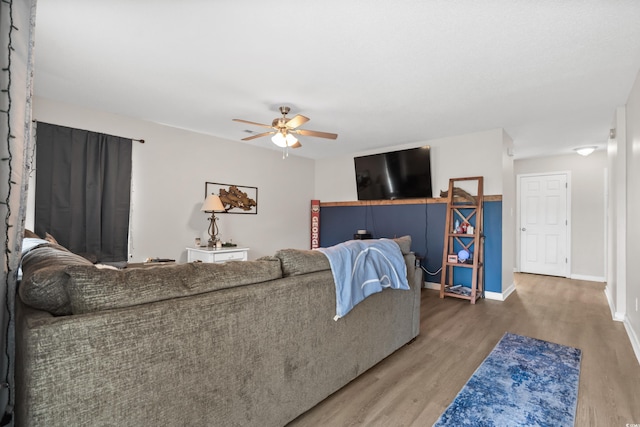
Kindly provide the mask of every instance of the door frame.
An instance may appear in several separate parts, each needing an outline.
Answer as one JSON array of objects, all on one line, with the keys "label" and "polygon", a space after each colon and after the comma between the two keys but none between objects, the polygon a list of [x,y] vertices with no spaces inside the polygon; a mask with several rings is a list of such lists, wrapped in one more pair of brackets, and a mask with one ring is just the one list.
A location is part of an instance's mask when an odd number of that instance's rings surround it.
[{"label": "door frame", "polygon": [[571,171],[555,171],[534,173],[516,174],[516,230],[515,228],[516,237],[515,272],[521,272],[521,246],[522,242],[521,235],[521,182],[522,178],[555,175],[565,175],[567,184],[566,201],[567,210],[566,247],[566,260],[567,258],[565,273],[562,277],[571,278],[571,272],[572,255],[571,244],[572,226],[571,193]]}]

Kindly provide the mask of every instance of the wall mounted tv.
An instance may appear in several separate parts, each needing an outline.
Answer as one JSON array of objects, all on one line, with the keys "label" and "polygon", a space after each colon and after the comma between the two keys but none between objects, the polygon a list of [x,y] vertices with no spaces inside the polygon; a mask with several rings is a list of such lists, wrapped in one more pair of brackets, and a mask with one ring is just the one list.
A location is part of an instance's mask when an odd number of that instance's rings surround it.
[{"label": "wall mounted tv", "polygon": [[365,156],[354,157],[356,177],[358,200],[383,200],[417,198],[432,198],[432,187],[430,163],[430,146],[414,148]]}]

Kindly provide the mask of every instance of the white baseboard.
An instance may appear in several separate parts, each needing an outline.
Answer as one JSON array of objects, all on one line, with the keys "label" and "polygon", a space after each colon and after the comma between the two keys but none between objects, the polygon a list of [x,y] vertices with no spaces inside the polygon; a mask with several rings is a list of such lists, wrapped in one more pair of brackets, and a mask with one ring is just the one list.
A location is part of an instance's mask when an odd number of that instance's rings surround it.
[{"label": "white baseboard", "polygon": [[626,314],[623,323],[627,332],[635,354],[639,364],[640,364],[640,341],[636,332],[633,328]]},{"label": "white baseboard", "polygon": [[610,290],[609,286],[606,286],[604,291],[607,302],[609,306],[612,318],[615,320],[615,308],[610,294]]},{"label": "white baseboard", "polygon": [[581,274],[570,274],[570,279],[580,280],[598,282],[606,282],[605,278],[601,276],[579,275]]},{"label": "white baseboard", "polygon": [[623,322],[625,321],[625,313],[616,311],[612,300],[609,291],[609,287],[607,286],[604,291],[611,313],[612,319],[616,321]]},{"label": "white baseboard", "polygon": [[440,283],[428,282],[424,282],[423,287],[428,289],[439,290],[441,286]]},{"label": "white baseboard", "polygon": [[637,359],[640,365],[640,341],[636,332],[633,328],[625,312],[620,312],[616,311],[607,286],[604,292],[614,321],[618,321],[623,323],[631,344]]},{"label": "white baseboard", "polygon": [[507,289],[502,292],[503,293],[495,292],[485,291],[485,298],[493,300],[504,301],[516,290],[514,282]]},{"label": "white baseboard", "polygon": [[[495,292],[485,291],[485,298],[488,299],[501,301],[505,301],[512,292],[515,291],[515,284],[511,284],[511,285],[506,291],[501,293]],[[423,288],[436,290],[440,290],[440,283],[424,282]]]}]

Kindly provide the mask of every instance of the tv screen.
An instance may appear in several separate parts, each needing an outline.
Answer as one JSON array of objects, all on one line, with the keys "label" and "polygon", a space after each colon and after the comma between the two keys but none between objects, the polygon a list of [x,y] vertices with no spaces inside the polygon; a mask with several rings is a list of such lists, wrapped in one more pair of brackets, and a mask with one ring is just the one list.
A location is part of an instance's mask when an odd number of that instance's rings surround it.
[{"label": "tv screen", "polygon": [[384,200],[414,198],[432,198],[432,189],[430,165],[430,145],[416,148],[364,156],[354,158],[356,177],[358,200]]}]

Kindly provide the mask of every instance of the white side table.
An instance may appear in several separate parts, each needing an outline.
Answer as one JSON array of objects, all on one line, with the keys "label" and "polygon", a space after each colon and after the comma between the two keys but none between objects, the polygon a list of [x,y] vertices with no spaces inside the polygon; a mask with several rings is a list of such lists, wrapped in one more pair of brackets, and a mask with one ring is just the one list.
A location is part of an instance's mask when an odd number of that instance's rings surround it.
[{"label": "white side table", "polygon": [[224,247],[219,249],[204,247],[193,248],[192,246],[187,248],[187,261],[190,262],[199,261],[207,263],[219,263],[229,261],[247,261],[249,248],[239,247]]}]

